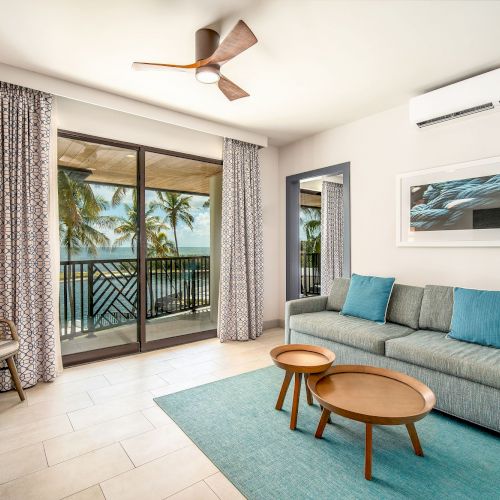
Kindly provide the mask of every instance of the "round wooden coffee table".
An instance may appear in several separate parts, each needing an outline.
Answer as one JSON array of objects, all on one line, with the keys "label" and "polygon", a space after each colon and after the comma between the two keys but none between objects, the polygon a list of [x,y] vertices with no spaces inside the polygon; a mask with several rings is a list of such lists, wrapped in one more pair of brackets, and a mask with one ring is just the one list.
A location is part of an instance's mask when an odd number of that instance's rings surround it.
[{"label": "round wooden coffee table", "polygon": [[416,455],[424,456],[414,423],[424,417],[432,410],[436,401],[434,393],[426,385],[407,375],[387,369],[360,365],[338,365],[321,374],[313,375],[308,379],[308,387],[323,408],[315,436],[321,438],[331,412],[366,424],[365,451],[365,478],[371,480],[372,458],[372,425],[406,425]]},{"label": "round wooden coffee table", "polygon": [[302,374],[304,374],[306,389],[307,401],[309,405],[313,404],[312,396],[309,390],[307,382],[310,374],[323,372],[331,366],[335,359],[335,354],[331,351],[325,348],[317,346],[301,344],[290,344],[278,346],[272,349],[270,354],[274,363],[279,367],[285,370],[285,376],[276,405],[276,410],[281,410],[292,377],[295,373],[294,394],[290,422],[290,429],[294,430],[296,426]]}]

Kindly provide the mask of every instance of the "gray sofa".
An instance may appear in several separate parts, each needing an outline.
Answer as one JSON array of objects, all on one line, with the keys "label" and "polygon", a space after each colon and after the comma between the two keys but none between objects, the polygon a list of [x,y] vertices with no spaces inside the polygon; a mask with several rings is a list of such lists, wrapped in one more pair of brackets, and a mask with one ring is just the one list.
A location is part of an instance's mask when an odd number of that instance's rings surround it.
[{"label": "gray sofa", "polygon": [[449,287],[428,285],[424,288],[398,284],[394,285],[388,309],[386,324],[381,325],[370,321],[338,314],[345,300],[350,280],[338,277],[334,282],[330,296],[298,299],[287,302],[285,317],[285,343],[312,344],[327,347],[336,353],[336,364],[365,364],[397,370],[421,380],[433,390],[437,398],[436,408],[444,412],[478,424],[500,432],[500,350],[446,338],[450,328],[453,305],[453,288]]}]

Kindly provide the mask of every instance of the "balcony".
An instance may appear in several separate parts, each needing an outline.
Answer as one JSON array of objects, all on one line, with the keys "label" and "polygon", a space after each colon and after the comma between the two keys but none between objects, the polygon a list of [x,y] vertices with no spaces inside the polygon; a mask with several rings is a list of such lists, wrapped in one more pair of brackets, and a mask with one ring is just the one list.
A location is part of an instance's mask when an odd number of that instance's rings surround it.
[{"label": "balcony", "polygon": [[301,294],[303,297],[321,295],[321,253],[311,253],[301,252]]},{"label": "balcony", "polygon": [[[138,301],[138,263],[136,259],[61,261],[60,270],[60,336],[64,354],[89,349],[96,349],[113,345],[137,341]],[[184,257],[146,258],[146,277],[148,340],[165,337],[166,329],[172,337],[192,332],[198,324],[216,326],[210,320],[210,256],[190,256]]]}]

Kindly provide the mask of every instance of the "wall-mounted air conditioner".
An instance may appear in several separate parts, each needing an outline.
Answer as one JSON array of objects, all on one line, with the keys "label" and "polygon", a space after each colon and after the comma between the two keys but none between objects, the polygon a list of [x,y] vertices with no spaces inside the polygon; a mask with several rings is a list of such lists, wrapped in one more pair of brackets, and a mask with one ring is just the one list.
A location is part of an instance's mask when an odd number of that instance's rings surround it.
[{"label": "wall-mounted air conditioner", "polygon": [[472,114],[485,112],[500,107],[500,68],[432,91],[410,99],[409,108],[410,121],[421,128]]}]

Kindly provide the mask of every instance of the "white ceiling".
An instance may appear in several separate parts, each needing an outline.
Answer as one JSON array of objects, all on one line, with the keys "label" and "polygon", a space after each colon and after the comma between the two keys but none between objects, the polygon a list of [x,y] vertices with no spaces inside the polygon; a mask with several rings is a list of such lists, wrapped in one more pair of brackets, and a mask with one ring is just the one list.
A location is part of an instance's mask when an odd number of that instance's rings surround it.
[{"label": "white ceiling", "polygon": [[[409,97],[500,65],[500,1],[420,1],[236,0],[0,0],[0,62],[24,68],[268,135],[272,143],[280,145],[342,123],[406,102]],[[229,102],[214,86],[199,84],[192,75],[183,73],[135,72],[130,69],[131,61],[138,60],[184,64],[194,61],[194,32],[201,27],[218,27],[223,37],[239,18],[245,19],[260,42],[222,68],[224,74],[251,94],[249,98]]]},{"label": "white ceiling", "polygon": [[302,180],[300,182],[300,188],[303,189],[315,191],[322,192],[323,181],[327,181],[336,183],[341,184],[343,183],[343,176],[339,175],[331,176],[326,175],[310,179]]}]

